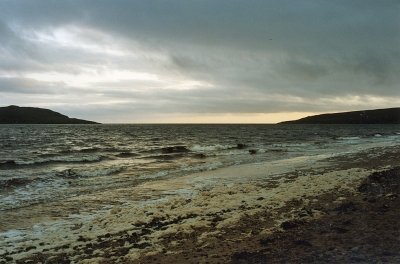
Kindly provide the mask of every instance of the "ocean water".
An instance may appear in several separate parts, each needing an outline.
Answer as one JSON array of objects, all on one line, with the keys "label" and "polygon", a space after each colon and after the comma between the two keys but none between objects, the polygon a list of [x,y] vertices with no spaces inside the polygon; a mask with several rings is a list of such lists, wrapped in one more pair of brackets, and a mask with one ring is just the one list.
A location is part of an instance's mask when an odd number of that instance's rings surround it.
[{"label": "ocean water", "polygon": [[70,198],[116,190],[156,180],[182,176],[195,172],[248,163],[273,162],[295,157],[321,155],[338,155],[381,146],[395,146],[400,144],[400,125],[394,125],[181,125],[177,124],[147,125],[104,125],[0,125],[0,211],[13,210]]},{"label": "ocean water", "polygon": [[297,157],[323,154],[330,155],[340,155],[344,153],[361,151],[366,148],[400,145],[400,125],[394,125],[181,125],[177,124],[147,125],[0,125],[0,211],[17,209],[83,195],[115,190],[137,185],[147,181],[177,177],[195,172],[248,163],[276,161]]}]

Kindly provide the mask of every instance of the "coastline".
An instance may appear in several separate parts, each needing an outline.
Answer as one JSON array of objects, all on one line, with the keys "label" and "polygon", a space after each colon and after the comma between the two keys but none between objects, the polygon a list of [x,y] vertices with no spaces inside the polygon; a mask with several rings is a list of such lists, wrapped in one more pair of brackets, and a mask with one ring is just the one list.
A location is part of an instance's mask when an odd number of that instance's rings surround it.
[{"label": "coastline", "polygon": [[[364,152],[334,157],[305,156],[283,161],[247,164],[196,173],[177,178],[147,182],[133,188],[121,189],[119,193],[141,197],[140,203],[130,204],[115,197],[104,197],[115,204],[99,215],[76,215],[49,225],[33,226],[36,236],[7,239],[12,237],[2,234],[4,239],[0,261],[22,263],[29,261],[47,263],[131,263],[230,263],[253,263],[267,259],[272,263],[283,261],[297,261],[322,262],[352,260],[381,261],[399,258],[398,252],[382,248],[383,255],[373,258],[362,250],[367,249],[356,243],[349,249],[342,249],[339,245],[343,243],[338,236],[335,241],[339,246],[330,245],[324,252],[311,237],[303,238],[305,230],[308,235],[321,233],[314,227],[322,228],[330,222],[352,214],[363,213],[368,215],[367,206],[388,206],[390,212],[395,214],[394,207],[387,204],[398,202],[398,195],[382,196],[379,203],[364,201],[365,195],[358,191],[359,186],[374,172],[389,171],[400,164],[397,158],[400,151],[399,147],[375,148]],[[334,229],[336,235],[348,235],[342,223]],[[148,202],[145,198],[158,193],[168,197]],[[387,214],[377,214],[374,218],[384,220]],[[351,210],[344,208],[351,203],[355,204]],[[398,229],[388,226],[394,230],[398,239]],[[296,249],[303,253],[294,256]],[[325,255],[333,252],[335,257]],[[293,238],[297,245],[293,248]],[[352,234],[355,240],[358,234]],[[69,203],[75,204],[72,198]]]}]

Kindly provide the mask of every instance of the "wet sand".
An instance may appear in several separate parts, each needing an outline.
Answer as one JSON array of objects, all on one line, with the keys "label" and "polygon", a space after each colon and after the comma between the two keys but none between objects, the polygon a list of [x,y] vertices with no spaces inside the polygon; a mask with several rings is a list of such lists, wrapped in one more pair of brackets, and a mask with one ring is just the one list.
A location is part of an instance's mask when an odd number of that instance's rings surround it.
[{"label": "wet sand", "polygon": [[[89,213],[56,218],[57,221],[34,226],[30,235],[3,235],[0,256],[0,263],[110,263],[313,263],[400,263],[400,241],[399,224],[400,210],[398,206],[399,199],[400,173],[396,167],[400,165],[400,149],[396,147],[381,149],[377,148],[364,152],[334,157],[302,157],[274,163],[260,163],[235,166],[188,175],[184,177],[149,182],[133,188],[121,189],[118,195],[114,193],[104,193],[102,198],[113,205],[94,215]],[[86,202],[96,203],[96,198],[88,196]],[[63,202],[72,205],[79,202],[71,199]]]}]

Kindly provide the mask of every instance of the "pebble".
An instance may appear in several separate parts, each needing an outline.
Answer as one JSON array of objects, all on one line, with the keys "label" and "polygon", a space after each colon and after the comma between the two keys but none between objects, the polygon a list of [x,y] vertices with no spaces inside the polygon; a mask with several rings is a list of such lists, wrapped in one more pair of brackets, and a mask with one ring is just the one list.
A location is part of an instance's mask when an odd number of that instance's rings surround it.
[{"label": "pebble", "polygon": [[353,247],[351,250],[351,251],[356,253],[357,252],[359,251],[359,247]]},{"label": "pebble", "polygon": [[367,260],[367,259],[363,254],[360,254],[356,255],[352,255],[350,258],[350,260],[359,262],[363,261],[363,262]]},{"label": "pebble", "polygon": [[312,262],[313,262],[317,259],[316,258],[313,254],[310,254],[306,255],[306,257],[307,261]]}]

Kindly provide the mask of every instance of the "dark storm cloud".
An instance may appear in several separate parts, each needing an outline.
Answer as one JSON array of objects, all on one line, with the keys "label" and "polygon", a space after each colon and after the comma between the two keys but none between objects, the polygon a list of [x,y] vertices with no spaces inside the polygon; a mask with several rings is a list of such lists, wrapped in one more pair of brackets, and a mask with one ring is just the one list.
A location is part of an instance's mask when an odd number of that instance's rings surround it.
[{"label": "dark storm cloud", "polygon": [[[270,1],[160,1],[55,1],[45,0],[41,1],[0,1],[0,76],[17,76],[21,79],[0,79],[0,92],[31,93],[51,93],[56,89],[54,81],[34,84],[23,74],[47,72],[77,75],[89,69],[99,74],[110,69],[152,73],[161,80],[127,80],[117,79],[107,83],[103,80],[80,90],[61,83],[59,89],[73,93],[91,90],[99,96],[95,99],[132,100],[132,103],[120,104],[124,109],[131,107],[142,112],[245,113],[263,113],[285,111],[324,111],[344,107],[339,101],[354,98],[368,102],[370,96],[381,97],[381,105],[388,96],[399,100],[400,42],[399,1],[323,1],[319,0],[297,1],[282,0]],[[196,85],[187,89],[181,89],[187,81],[198,81]],[[64,43],[59,41],[68,38],[72,33],[72,42]],[[87,46],[73,45],[75,40]],[[62,31],[57,33],[58,29],[66,29],[68,34]]]}]

